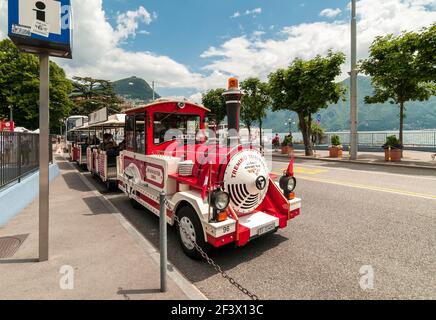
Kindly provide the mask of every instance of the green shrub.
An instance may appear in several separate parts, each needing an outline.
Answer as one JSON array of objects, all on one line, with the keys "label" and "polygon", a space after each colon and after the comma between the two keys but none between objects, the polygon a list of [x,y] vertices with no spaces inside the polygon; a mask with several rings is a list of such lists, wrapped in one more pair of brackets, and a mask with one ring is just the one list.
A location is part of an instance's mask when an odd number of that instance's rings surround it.
[{"label": "green shrub", "polygon": [[293,140],[292,136],[288,135],[289,136],[285,136],[284,141],[283,139],[282,146],[285,147],[287,146],[292,147],[293,145]]},{"label": "green shrub", "polygon": [[390,136],[389,135],[386,139],[386,143],[383,146],[384,149],[393,148],[398,149],[402,149],[403,147],[400,143],[399,139],[394,135]]},{"label": "green shrub", "polygon": [[341,147],[341,143],[340,138],[338,135],[332,135],[331,138],[331,145],[335,147]]}]

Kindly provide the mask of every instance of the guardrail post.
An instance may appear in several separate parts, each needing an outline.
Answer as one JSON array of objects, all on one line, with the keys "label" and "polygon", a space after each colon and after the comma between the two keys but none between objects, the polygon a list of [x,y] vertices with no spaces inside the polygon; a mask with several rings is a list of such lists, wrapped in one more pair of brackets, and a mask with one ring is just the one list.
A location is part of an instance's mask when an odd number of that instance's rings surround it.
[{"label": "guardrail post", "polygon": [[17,138],[18,146],[17,146],[18,164],[18,183],[22,182],[21,181],[22,167],[22,156],[21,151],[22,153],[21,146],[22,141],[21,136],[21,135],[22,134],[18,133]]},{"label": "guardrail post", "polygon": [[166,205],[165,200],[166,196],[165,192],[161,192],[160,195],[160,274],[161,292],[167,292],[167,232]]},{"label": "guardrail post", "polygon": [[435,146],[436,148],[436,130],[433,134],[434,138],[434,141],[433,146]]}]

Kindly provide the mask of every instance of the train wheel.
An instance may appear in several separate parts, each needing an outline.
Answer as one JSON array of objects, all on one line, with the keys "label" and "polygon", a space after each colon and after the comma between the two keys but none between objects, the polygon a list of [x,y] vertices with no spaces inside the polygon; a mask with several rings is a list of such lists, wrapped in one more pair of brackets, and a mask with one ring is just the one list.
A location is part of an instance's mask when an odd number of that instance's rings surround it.
[{"label": "train wheel", "polygon": [[[200,253],[196,249],[191,239],[193,239],[200,247],[206,253],[210,251],[211,247],[204,239],[203,233],[203,229],[200,221],[194,209],[188,206],[184,206],[186,207],[181,208],[177,215],[180,221],[180,227],[176,222],[176,228],[179,241],[182,248],[186,255],[193,259],[201,259],[202,257]],[[188,234],[187,236],[180,228],[183,228]]]}]

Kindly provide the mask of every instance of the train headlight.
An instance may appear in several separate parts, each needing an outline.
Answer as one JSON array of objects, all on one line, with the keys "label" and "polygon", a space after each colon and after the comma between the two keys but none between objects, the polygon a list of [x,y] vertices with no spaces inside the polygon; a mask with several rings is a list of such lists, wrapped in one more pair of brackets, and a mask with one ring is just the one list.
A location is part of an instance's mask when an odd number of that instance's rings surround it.
[{"label": "train headlight", "polygon": [[296,181],[295,177],[291,176],[282,176],[279,183],[281,188],[287,194],[295,190],[296,186]]},{"label": "train headlight", "polygon": [[229,194],[225,192],[220,190],[217,190],[213,192],[211,196],[211,205],[216,209],[220,211],[222,211],[226,209],[228,207],[230,200]]}]

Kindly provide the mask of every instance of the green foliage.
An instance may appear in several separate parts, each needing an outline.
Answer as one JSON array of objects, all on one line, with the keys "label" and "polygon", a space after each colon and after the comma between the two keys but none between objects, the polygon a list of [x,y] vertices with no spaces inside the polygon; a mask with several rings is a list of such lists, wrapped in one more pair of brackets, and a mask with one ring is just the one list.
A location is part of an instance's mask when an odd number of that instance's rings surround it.
[{"label": "green foliage", "polygon": [[[374,131],[399,130],[399,124],[398,120],[399,112],[398,108],[393,108],[389,102],[373,104],[365,104],[364,97],[372,94],[373,90],[370,77],[362,76],[358,76],[358,107],[359,131]],[[404,122],[404,130],[410,130],[433,129],[436,127],[436,97],[432,97],[428,101],[422,102],[418,101],[414,102],[412,101],[407,103],[407,117]],[[318,111],[322,116],[322,126],[327,131],[346,131],[350,129],[349,79],[345,79],[342,84],[346,90],[346,101],[339,100],[337,104],[331,104],[325,109]],[[289,131],[289,126],[285,125],[285,121],[290,115],[289,111],[279,111],[277,112],[268,112],[265,122],[265,127],[273,129],[273,132],[285,132]],[[297,115],[291,113],[291,117],[295,119]]]},{"label": "green foliage", "polygon": [[88,77],[73,77],[73,82],[72,82],[74,89],[72,96],[74,103],[73,113],[79,115],[88,115],[93,112],[104,107],[108,108],[110,112],[117,112],[121,109],[119,105],[123,102],[116,96],[113,86],[109,80],[95,79]]},{"label": "green foliage", "polygon": [[331,138],[331,145],[335,147],[337,147],[341,146],[341,144],[340,137],[337,135],[332,135]]},{"label": "green foliage", "polygon": [[254,121],[258,121],[260,132],[259,140],[260,138],[260,144],[263,145],[262,138],[263,119],[266,117],[266,113],[268,108],[270,104],[270,99],[268,89],[268,85],[262,82],[257,78],[252,77],[247,79],[240,84],[241,89],[243,90],[245,94],[241,100],[241,119],[249,129]]},{"label": "green foliage", "polygon": [[[426,28],[424,34],[412,32],[403,32],[400,36],[389,35],[376,38],[370,48],[370,55],[368,59],[361,61],[360,66],[361,71],[372,77],[372,84],[374,88],[373,96],[365,96],[365,102],[370,104],[375,103],[383,103],[387,101],[400,106],[400,142],[402,142],[405,107],[405,103],[409,101],[427,101],[432,95],[436,94],[436,87],[434,81],[434,57],[430,60],[424,60],[429,58],[428,54],[430,50],[426,47],[432,43],[430,39],[435,36],[435,32],[430,32]],[[433,64],[433,67],[428,68],[428,63]],[[425,33],[425,40],[422,38]]]},{"label": "green foliage", "polygon": [[[153,90],[148,83],[144,80],[140,78],[136,77],[132,77],[123,79],[116,81],[112,83],[114,90],[116,94],[123,97],[127,99],[135,100],[139,100],[144,103],[152,102],[153,97]],[[155,99],[159,99],[161,97],[155,92]]]},{"label": "green foliage", "polygon": [[390,136],[389,135],[386,139],[386,143],[383,146],[383,148],[387,149],[388,148],[397,148],[402,149],[402,144],[398,138],[394,135]]},{"label": "green foliage", "polygon": [[287,146],[292,147],[293,145],[293,139],[292,135],[287,135],[282,142],[282,147],[286,147]]},{"label": "green foliage", "polygon": [[[8,117],[9,113],[8,105],[13,105],[13,110],[14,120],[17,126],[22,126],[33,130],[39,128],[39,61],[37,56],[28,54],[21,53],[10,40],[4,40],[0,42],[0,115]],[[61,125],[61,120],[69,115],[72,107],[72,103],[69,97],[72,89],[71,83],[66,77],[64,71],[55,62],[50,62],[50,126],[51,130],[58,132]]]},{"label": "green foliage", "polygon": [[295,59],[287,69],[280,69],[274,72],[269,75],[270,91],[272,99],[272,107],[273,111],[284,110],[289,110],[297,113],[305,145],[306,155],[313,155],[313,146],[310,138],[311,132],[312,115],[322,108],[326,108],[329,103],[336,103],[344,96],[344,91],[341,85],[334,82],[335,78],[341,74],[341,66],[345,61],[345,55],[342,53],[334,53],[330,51],[326,57],[317,56],[311,60],[305,61],[301,59]]},{"label": "green foliage", "polygon": [[202,100],[202,104],[207,108],[211,110],[210,113],[216,117],[217,124],[221,123],[227,115],[226,107],[226,103],[224,98],[222,94],[224,93],[225,89],[220,88],[218,89],[210,90],[205,94],[203,95]]},{"label": "green foliage", "polygon": [[418,70],[424,80],[432,82],[435,84],[436,78],[436,23],[428,28],[424,28],[420,34],[418,40],[418,45],[419,49],[417,53],[416,61],[418,66]]},{"label": "green foliage", "polygon": [[319,125],[316,123],[312,123],[311,127],[312,141],[314,143],[320,143],[324,136],[325,136],[325,132],[323,128]]}]

